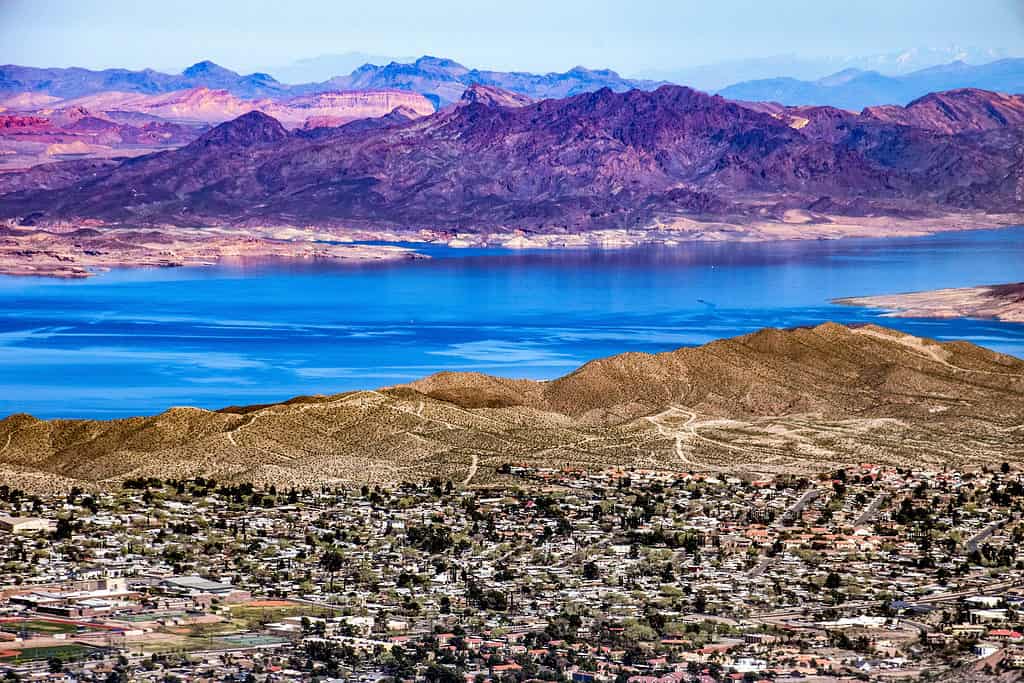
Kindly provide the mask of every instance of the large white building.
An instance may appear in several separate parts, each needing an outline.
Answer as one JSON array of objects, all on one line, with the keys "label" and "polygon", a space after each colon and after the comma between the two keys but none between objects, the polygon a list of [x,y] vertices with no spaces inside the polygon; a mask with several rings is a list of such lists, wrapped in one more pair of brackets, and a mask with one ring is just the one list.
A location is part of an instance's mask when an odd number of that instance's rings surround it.
[{"label": "large white building", "polygon": [[55,524],[50,520],[34,517],[22,517],[0,516],[0,531],[4,531],[17,534],[22,533],[29,533],[46,532],[54,530]]}]

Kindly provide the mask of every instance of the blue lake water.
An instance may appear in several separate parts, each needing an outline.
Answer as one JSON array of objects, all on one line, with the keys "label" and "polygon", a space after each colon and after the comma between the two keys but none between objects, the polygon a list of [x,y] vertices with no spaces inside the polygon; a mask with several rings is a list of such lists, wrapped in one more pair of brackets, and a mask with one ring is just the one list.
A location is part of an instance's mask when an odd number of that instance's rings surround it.
[{"label": "blue lake water", "polygon": [[284,262],[235,263],[212,268],[124,269],[79,282],[0,276],[0,415],[26,411],[42,417],[107,417],[158,412],[174,404],[210,407],[281,400],[298,394],[328,393],[400,383],[443,369],[476,370],[505,376],[542,378],[558,376],[591,359],[625,351],[661,351],[749,332],[765,326],[787,327],[828,321],[877,322],[938,339],[964,338],[1024,358],[1024,326],[973,320],[936,321],[880,318],[878,311],[830,305],[831,298],[1024,280],[1024,227],[915,238],[745,244],[696,244],[609,251],[526,251],[426,249],[434,258],[415,262],[354,265]]}]

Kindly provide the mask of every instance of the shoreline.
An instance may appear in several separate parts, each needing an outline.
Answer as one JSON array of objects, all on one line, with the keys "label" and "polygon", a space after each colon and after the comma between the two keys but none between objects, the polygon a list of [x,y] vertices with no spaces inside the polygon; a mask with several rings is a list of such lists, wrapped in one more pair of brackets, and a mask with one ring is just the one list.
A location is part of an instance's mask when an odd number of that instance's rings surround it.
[{"label": "shoreline", "polygon": [[785,220],[759,219],[745,222],[725,221],[703,221],[682,217],[660,221],[644,228],[603,229],[574,233],[540,233],[530,234],[520,230],[494,231],[474,233],[457,233],[445,242],[447,246],[455,248],[498,247],[515,249],[615,248],[657,244],[672,245],[691,242],[743,242],[748,243],[835,240],[853,238],[921,237],[939,233],[1006,228],[1024,224],[1024,214],[957,213],[914,219],[880,216],[856,217],[824,215],[794,210],[787,212]]},{"label": "shoreline", "polygon": [[346,236],[286,229],[250,229],[244,233],[216,228],[109,228],[97,229],[88,227],[64,232],[27,228],[8,228],[0,231],[0,275],[16,277],[45,277],[68,280],[89,278],[116,268],[210,266],[235,258],[275,258],[309,260],[313,259],[364,262],[430,258],[409,248],[395,245],[355,245]]},{"label": "shoreline", "polygon": [[0,275],[79,279],[91,277],[114,268],[208,266],[233,258],[321,259],[360,262],[430,258],[416,249],[417,244],[463,249],[481,248],[526,249],[621,249],[650,245],[674,246],[690,243],[752,243],[914,237],[943,233],[1005,228],[1024,224],[1024,216],[1017,214],[955,214],[911,219],[876,216],[864,217],[829,216],[794,210],[787,213],[783,220],[760,219],[746,222],[704,221],[679,217],[641,228],[601,229],[592,231],[533,233],[514,229],[473,232],[456,232],[427,229],[401,231],[392,229],[273,226],[249,227],[144,227],[104,226],[90,222],[39,228],[10,226],[0,229]]},{"label": "shoreline", "polygon": [[834,299],[832,303],[849,306],[856,306],[886,310],[881,317],[947,319],[968,318],[987,319],[1010,323],[1024,323],[1024,283],[1007,283],[1009,284],[956,288],[949,288],[896,294]]}]

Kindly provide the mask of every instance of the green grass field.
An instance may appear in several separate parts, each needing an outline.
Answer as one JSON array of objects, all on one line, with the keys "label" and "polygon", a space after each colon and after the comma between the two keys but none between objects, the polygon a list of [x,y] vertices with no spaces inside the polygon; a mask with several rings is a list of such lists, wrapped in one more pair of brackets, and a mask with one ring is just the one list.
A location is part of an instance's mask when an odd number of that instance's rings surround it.
[{"label": "green grass field", "polygon": [[13,622],[6,622],[2,624],[2,630],[12,633],[20,633],[23,629],[31,634],[38,635],[43,635],[64,634],[77,632],[77,625],[36,619]]},{"label": "green grass field", "polygon": [[0,653],[0,661],[11,663],[47,659],[55,657],[66,661],[82,657],[90,651],[89,647],[71,643],[73,644],[46,647],[22,648],[18,653],[6,656]]}]

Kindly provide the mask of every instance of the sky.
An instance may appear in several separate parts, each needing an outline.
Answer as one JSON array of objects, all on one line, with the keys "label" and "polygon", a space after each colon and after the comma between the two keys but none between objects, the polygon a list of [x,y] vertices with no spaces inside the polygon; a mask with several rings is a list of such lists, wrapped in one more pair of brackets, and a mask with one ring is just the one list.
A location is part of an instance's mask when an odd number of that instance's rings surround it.
[{"label": "sky", "polygon": [[287,64],[302,58],[356,51],[379,55],[437,54],[480,68],[558,71],[580,64],[593,68],[613,68],[625,74],[784,54],[807,57],[862,56],[918,47],[961,45],[1002,48],[1024,55],[1024,0],[508,0],[388,0],[381,2],[342,0],[129,0],[0,0],[0,62],[40,66],[155,68],[175,71],[206,58],[242,73]]}]

